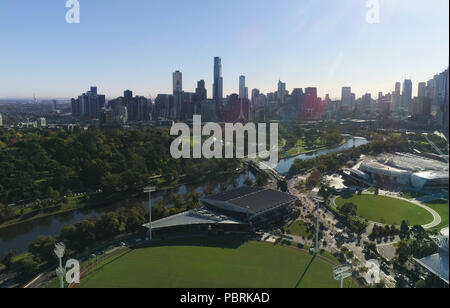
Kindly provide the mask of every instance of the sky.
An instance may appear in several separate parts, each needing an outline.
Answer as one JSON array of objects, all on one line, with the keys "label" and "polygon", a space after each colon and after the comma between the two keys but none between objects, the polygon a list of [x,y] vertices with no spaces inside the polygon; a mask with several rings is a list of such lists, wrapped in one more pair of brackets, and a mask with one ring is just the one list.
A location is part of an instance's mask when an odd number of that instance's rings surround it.
[{"label": "sky", "polygon": [[249,91],[256,87],[264,93],[276,91],[278,79],[286,82],[288,91],[294,88],[317,87],[320,95],[330,94],[331,98],[340,98],[341,86],[351,86],[358,97],[365,93],[392,92],[396,81],[408,78],[413,80],[415,93],[419,81],[426,81],[449,66],[449,0],[379,0],[379,23],[368,23],[366,0],[105,0],[80,0],[80,24],[66,23],[66,0],[0,0],[0,97],[43,97],[65,98],[76,97],[93,86],[108,97],[119,97],[125,89],[133,90],[135,94],[154,98],[159,93],[172,93],[172,73],[179,69],[183,74],[183,90],[194,92],[198,80],[205,79],[208,91],[208,97],[212,95],[213,59],[216,55],[222,58],[225,95],[238,92],[239,75],[245,74]]}]

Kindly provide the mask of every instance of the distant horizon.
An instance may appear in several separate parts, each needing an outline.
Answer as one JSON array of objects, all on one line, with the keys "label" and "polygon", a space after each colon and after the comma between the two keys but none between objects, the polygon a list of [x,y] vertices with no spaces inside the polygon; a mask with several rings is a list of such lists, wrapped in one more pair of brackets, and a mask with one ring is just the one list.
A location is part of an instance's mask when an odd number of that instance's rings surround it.
[{"label": "distant horizon", "polygon": [[80,0],[80,24],[67,24],[65,1],[45,1],[3,0],[0,4],[0,37],[2,44],[0,55],[0,99],[30,99],[34,95],[46,99],[74,99],[94,85],[109,98],[120,97],[127,88],[137,95],[155,98],[157,94],[172,94],[172,73],[177,70],[183,72],[183,91],[194,92],[198,80],[205,80],[208,96],[212,98],[213,58],[218,55],[222,60],[224,96],[239,92],[239,75],[245,75],[249,93],[256,87],[263,93],[276,92],[278,79],[286,83],[289,93],[294,88],[317,87],[320,98],[329,93],[331,100],[340,99],[341,87],[350,85],[357,98],[368,92],[375,97],[378,92],[391,93],[396,83],[410,78],[413,82],[413,94],[417,94],[417,83],[426,81],[449,67],[449,0],[379,0],[379,22],[368,22],[366,1],[344,0],[278,0],[230,0],[226,2],[167,0],[137,1]]},{"label": "distant horizon", "polygon": [[[83,93],[89,91],[91,86],[97,87],[99,94],[105,95],[106,99],[114,99],[118,97],[122,97],[125,90],[131,90],[134,95],[144,96],[150,98],[148,95],[136,94],[132,88],[124,88],[118,96],[110,95],[101,91],[101,87],[95,84],[91,85],[87,85],[85,89],[80,91],[76,96],[59,96],[61,97],[45,95],[40,96],[36,93],[36,100],[69,100],[75,97],[75,99]],[[326,93],[323,95],[318,95],[323,99],[328,92],[314,85],[302,86],[295,86],[289,87],[289,83],[284,80],[280,80],[286,83],[288,92],[291,93],[294,88],[302,88],[303,90],[308,87],[313,87],[317,88],[319,93]],[[428,79],[417,81],[412,80],[413,86],[413,97],[417,96],[418,84],[421,82],[427,82],[437,74],[441,73],[448,69],[448,67],[432,74]],[[394,83],[391,90],[379,91],[374,92],[369,90],[360,94],[356,94],[356,99],[361,98],[365,94],[370,93],[373,99],[381,92],[385,95],[394,91],[395,83]],[[35,98],[32,96],[10,96],[6,97],[0,97],[0,100],[16,99],[19,100],[31,100]],[[171,90],[165,92],[158,93],[150,96],[153,100],[158,94],[173,94]],[[183,92],[195,92],[195,85],[193,89],[186,89],[183,82]],[[330,99],[334,101],[341,99],[340,94],[337,96],[330,96]],[[240,93],[238,88],[237,91],[224,94],[224,98],[230,95]],[[212,93],[207,86],[208,94],[208,99],[212,99]],[[276,88],[270,92],[261,92],[262,94],[266,94],[276,92],[277,89]],[[405,79],[397,81],[401,83],[403,90],[403,83]],[[249,98],[251,98],[251,91],[255,88],[249,89]],[[350,85],[344,85],[342,87],[352,86]],[[354,92],[353,87],[352,88],[352,92]]]}]

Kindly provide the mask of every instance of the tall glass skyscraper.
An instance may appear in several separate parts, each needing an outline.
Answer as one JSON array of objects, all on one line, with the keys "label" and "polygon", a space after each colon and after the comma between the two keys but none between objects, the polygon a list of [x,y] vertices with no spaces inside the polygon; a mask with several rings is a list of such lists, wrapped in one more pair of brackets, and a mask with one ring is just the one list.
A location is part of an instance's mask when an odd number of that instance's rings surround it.
[{"label": "tall glass skyscraper", "polygon": [[222,103],[223,97],[223,86],[222,69],[222,65],[221,58],[219,57],[215,57],[214,60],[214,73],[213,94],[213,98],[215,102],[219,105]]},{"label": "tall glass skyscraper", "polygon": [[412,97],[412,81],[410,80],[405,80],[403,84],[402,103],[402,107],[405,111],[409,111],[410,107],[411,109]]}]

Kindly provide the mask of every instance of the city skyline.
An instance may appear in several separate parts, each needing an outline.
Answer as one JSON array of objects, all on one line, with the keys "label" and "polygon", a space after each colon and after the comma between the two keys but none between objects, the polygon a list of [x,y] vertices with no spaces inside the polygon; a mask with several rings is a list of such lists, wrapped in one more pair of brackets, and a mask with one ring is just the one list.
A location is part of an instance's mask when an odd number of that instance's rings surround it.
[{"label": "city skyline", "polygon": [[[81,24],[66,24],[64,18],[67,9],[61,3],[27,3],[26,9],[17,1],[5,1],[0,4],[0,36],[4,44],[0,65],[3,73],[0,77],[0,97],[43,97],[66,98],[75,97],[88,86],[94,84],[109,98],[120,96],[124,89],[131,89],[138,95],[155,98],[160,93],[172,93],[171,74],[179,69],[183,74],[184,91],[194,92],[198,80],[205,80],[209,99],[213,96],[213,74],[212,59],[219,56],[222,61],[223,97],[239,91],[239,76],[244,74],[249,92],[256,87],[262,93],[276,92],[278,80],[282,80],[290,92],[295,88],[317,87],[319,97],[329,93],[331,99],[339,99],[342,86],[350,86],[358,98],[367,93],[390,93],[397,82],[412,79],[413,93],[417,92],[418,83],[431,79],[435,73],[448,67],[448,1],[434,1],[432,5],[423,1],[380,1],[380,24],[368,24],[365,19],[367,10],[364,1],[356,3],[350,0],[319,3],[312,1],[280,1],[275,5],[269,1],[253,1],[213,4],[202,1],[187,3],[176,1],[147,3],[138,0],[131,6],[121,2],[107,5],[105,1],[98,0],[94,2],[81,1]],[[211,21],[202,16],[219,10],[221,14]],[[165,18],[164,12],[176,8],[172,18]],[[118,22],[114,16],[122,16],[125,22]],[[187,9],[195,11],[192,15],[183,14]],[[239,3],[241,10],[234,10]]]}]

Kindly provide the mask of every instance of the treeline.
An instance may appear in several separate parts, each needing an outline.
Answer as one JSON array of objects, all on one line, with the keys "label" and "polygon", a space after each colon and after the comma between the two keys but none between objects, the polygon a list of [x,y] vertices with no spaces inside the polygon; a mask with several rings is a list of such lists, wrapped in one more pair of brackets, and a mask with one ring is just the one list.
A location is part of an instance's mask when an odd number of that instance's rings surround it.
[{"label": "treeline", "polygon": [[[19,273],[19,280],[24,282],[30,279],[40,271],[44,270],[56,264],[57,259],[54,253],[55,244],[62,241],[66,246],[66,257],[73,257],[81,254],[87,256],[91,250],[113,240],[120,235],[131,235],[142,234],[145,230],[142,226],[147,222],[149,217],[146,209],[140,205],[131,205],[133,206],[118,209],[115,211],[106,213],[99,217],[95,218],[87,218],[73,225],[69,225],[64,227],[59,235],[55,237],[51,236],[40,236],[31,243],[28,248],[29,255],[13,265],[13,261],[16,254],[14,251],[10,251],[0,262],[8,268]],[[164,195],[163,199],[155,202],[152,206],[152,220],[157,220],[189,210],[200,207],[200,203],[201,194],[195,191],[190,191],[184,197],[179,194],[175,194],[170,192]],[[204,193],[211,195],[214,191]],[[173,205],[169,209],[168,205]]]},{"label": "treeline", "polygon": [[376,155],[385,152],[405,152],[409,150],[408,141],[400,136],[394,135],[387,136],[377,135],[373,141],[369,143],[356,148],[352,148],[339,153],[334,153],[317,157],[312,159],[306,160],[297,159],[292,165],[289,172],[291,176],[314,168],[318,170],[322,173],[334,172],[338,170],[346,163],[351,160],[359,159],[362,154],[369,155]]},{"label": "treeline", "polygon": [[319,146],[335,146],[340,144],[344,139],[341,132],[338,127],[338,126],[332,123],[322,123],[312,128],[303,128],[301,125],[292,123],[281,123],[279,127],[279,133],[281,138],[286,140],[285,149],[287,150],[296,146],[298,140],[303,140],[305,148],[311,148]]},{"label": "treeline", "polygon": [[98,129],[90,127],[87,131],[76,128],[72,131],[34,130],[25,132],[11,131],[0,131],[0,202],[5,204],[22,200],[46,199],[49,188],[59,192],[62,197],[68,189],[74,192],[96,191],[100,190],[107,194],[127,192],[137,192],[151,181],[152,177],[163,175],[165,181],[169,183],[178,179],[181,175],[186,174],[192,179],[196,179],[207,174],[214,174],[235,170],[239,165],[239,160],[211,160],[201,159],[195,160],[173,159],[170,154],[170,145],[175,137],[170,136],[168,128],[143,128],[132,130],[117,128]]},{"label": "treeline", "polygon": [[30,279],[40,271],[49,268],[57,263],[57,259],[54,253],[55,244],[58,242],[64,242],[67,248],[65,255],[69,257],[82,253],[88,253],[89,250],[113,239],[120,234],[135,234],[142,230],[142,226],[146,221],[146,210],[142,207],[137,206],[126,209],[122,209],[114,212],[107,213],[98,218],[91,218],[83,220],[72,226],[65,226],[61,232],[57,237],[49,236],[40,236],[29,245],[28,250],[29,254],[24,258],[14,263],[16,253],[11,251],[0,261],[8,268],[19,273],[18,278],[22,283]]}]

